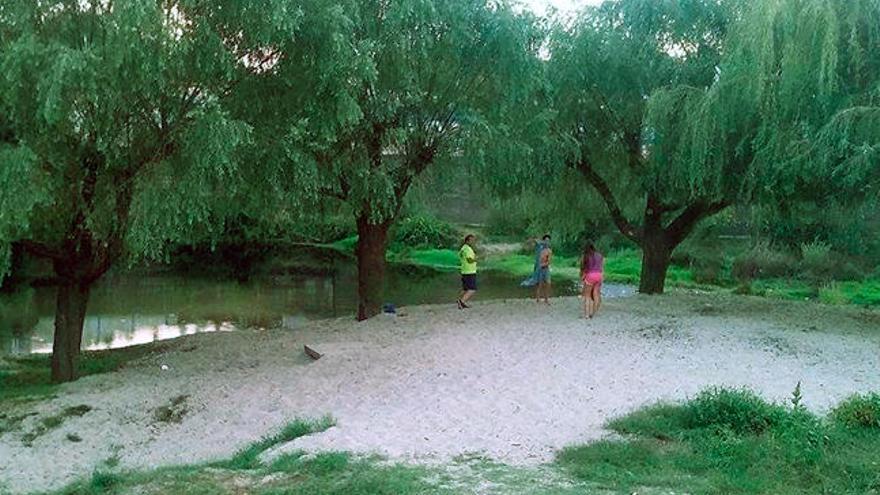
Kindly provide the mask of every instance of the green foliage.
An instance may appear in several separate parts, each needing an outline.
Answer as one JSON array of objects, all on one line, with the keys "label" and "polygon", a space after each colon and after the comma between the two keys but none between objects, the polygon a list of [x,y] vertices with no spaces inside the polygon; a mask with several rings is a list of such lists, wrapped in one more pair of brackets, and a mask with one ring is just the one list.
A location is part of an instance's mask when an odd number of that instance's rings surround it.
[{"label": "green foliage", "polygon": [[267,76],[252,79],[240,105],[242,115],[252,115],[261,136],[271,142],[280,138],[284,145],[280,153],[267,146],[267,158],[282,175],[297,179],[279,182],[312,199],[334,198],[350,204],[353,214],[377,224],[395,217],[413,180],[436,160],[459,152],[466,141],[486,135],[495,113],[519,93],[517,80],[526,75],[525,66],[537,67],[535,32],[530,16],[517,14],[506,2],[491,4],[470,0],[411,2],[355,1],[346,0],[334,2],[306,2],[301,8],[306,22],[302,34],[281,42],[277,50],[283,55]]},{"label": "green foliage", "polygon": [[332,422],[325,418],[317,421],[296,421],[288,425],[279,433],[263,439],[236,454],[232,459],[206,465],[191,465],[140,471],[110,471],[106,469],[95,471],[90,479],[74,483],[56,493],[60,495],[96,495],[110,493],[138,493],[158,495],[168,493],[219,494],[232,491],[268,495],[298,495],[317,494],[362,495],[452,494],[452,491],[436,487],[425,480],[428,470],[396,464],[381,463],[378,459],[356,458],[346,453],[336,452],[322,453],[309,457],[296,453],[281,456],[268,466],[257,463],[256,457],[271,446],[327,428]]},{"label": "green foliage", "polygon": [[101,471],[94,471],[88,485],[88,488],[91,493],[108,493],[121,483],[121,477],[112,473]]},{"label": "green foliage", "polygon": [[[194,8],[189,3],[136,1],[116,4],[110,10],[98,2],[63,2],[56,5],[17,1],[2,12],[5,28],[0,55],[0,99],[6,132],[0,151],[0,203],[5,214],[0,219],[0,242],[29,239],[57,250],[61,240],[73,236],[91,244],[99,257],[106,245],[112,259],[122,255],[123,244],[130,254],[157,256],[168,241],[208,233],[223,205],[221,190],[233,191],[238,177],[234,154],[249,138],[249,126],[230,117],[219,101],[246,68],[241,62],[269,33],[290,32],[289,20],[271,16],[241,16],[249,7],[234,2],[224,6],[224,15],[207,15],[224,1],[208,9]],[[234,46],[227,46],[219,33],[242,29],[249,33]],[[279,12],[289,10],[281,0],[272,4]]]},{"label": "green foliage", "polygon": [[[607,440],[583,446],[566,448],[558,455],[558,464],[576,478],[600,483],[610,489],[624,492],[656,490],[720,495],[730,493],[755,494],[771,493],[778,494],[870,493],[877,485],[875,449],[880,448],[880,432],[876,429],[842,429],[809,413],[800,406],[785,407],[768,403],[747,391],[712,389],[683,404],[650,406],[609,422],[609,427],[630,437],[622,440]],[[756,422],[748,418],[753,414],[762,420]]]},{"label": "green foliage", "polygon": [[749,250],[736,257],[733,262],[732,274],[735,279],[741,282],[747,283],[758,278],[769,278],[784,277],[792,275],[796,272],[796,262],[793,256],[774,249],[768,243],[759,242]]},{"label": "green foliage", "polygon": [[460,262],[457,250],[441,249],[418,249],[414,250],[408,250],[402,254],[404,261],[417,265],[428,266],[438,270],[458,270],[460,266]]},{"label": "green foliage", "polygon": [[720,388],[713,388],[701,392],[684,406],[685,419],[684,424],[688,429],[709,428],[717,428],[726,429],[738,434],[760,434],[780,423],[785,414],[785,410],[780,406],[769,404],[752,392],[747,390],[735,390]]},{"label": "green foliage", "polygon": [[848,428],[871,428],[876,430],[880,430],[880,394],[876,393],[870,393],[868,394],[856,394],[849,397],[834,408],[831,413],[833,420],[842,425]]},{"label": "green foliage", "polygon": [[335,424],[334,420],[328,416],[316,421],[296,420],[284,426],[279,432],[267,436],[252,444],[238,451],[230,460],[219,463],[218,466],[230,469],[251,469],[260,466],[258,458],[260,454],[277,445],[288,442],[300,437],[313,433],[325,430]]},{"label": "green foliage", "polygon": [[458,247],[461,241],[461,236],[455,227],[448,223],[431,216],[420,215],[406,218],[397,225],[394,238],[395,242],[409,248],[425,248],[448,249]]},{"label": "green foliage", "polygon": [[830,280],[837,275],[834,270],[834,265],[830,245],[820,241],[815,241],[801,245],[801,271],[804,276],[813,281],[817,282]]}]

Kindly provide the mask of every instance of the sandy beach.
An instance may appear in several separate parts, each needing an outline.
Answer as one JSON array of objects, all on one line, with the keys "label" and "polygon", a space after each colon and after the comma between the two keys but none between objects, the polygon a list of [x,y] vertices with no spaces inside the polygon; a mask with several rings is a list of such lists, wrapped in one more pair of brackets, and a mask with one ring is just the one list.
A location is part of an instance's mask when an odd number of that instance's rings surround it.
[{"label": "sandy beach", "polygon": [[[508,464],[533,465],[551,461],[560,447],[602,438],[604,421],[649,403],[684,399],[711,385],[746,386],[773,400],[785,400],[800,381],[806,406],[820,413],[850,393],[880,390],[880,318],[877,313],[853,308],[725,295],[680,293],[657,297],[637,296],[608,300],[596,320],[578,319],[578,298],[558,298],[550,308],[528,300],[476,302],[474,309],[460,311],[454,305],[405,307],[400,316],[380,316],[360,324],[347,318],[312,322],[301,328],[194,335],[163,344],[162,350],[112,373],[87,377],[63,387],[54,399],[16,405],[16,414],[32,413],[17,430],[0,435],[0,486],[14,494],[58,488],[90,473],[108,458],[117,457],[121,468],[141,468],[198,462],[229,457],[233,452],[293,419],[332,415],[338,425],[267,452],[268,457],[291,450],[377,453],[398,461],[443,462],[465,453],[477,453]],[[22,439],[44,417],[83,403],[93,409],[79,417],[72,417],[27,445]],[[155,410],[180,397],[181,421],[157,421]],[[303,354],[304,343],[325,355],[316,362]],[[74,433],[82,442],[67,440]]]}]

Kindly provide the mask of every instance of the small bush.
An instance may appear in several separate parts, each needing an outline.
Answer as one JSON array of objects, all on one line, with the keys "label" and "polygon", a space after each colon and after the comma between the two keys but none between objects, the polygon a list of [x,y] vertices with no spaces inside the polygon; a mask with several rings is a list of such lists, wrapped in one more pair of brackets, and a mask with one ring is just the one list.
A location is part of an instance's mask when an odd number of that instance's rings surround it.
[{"label": "small bush", "polygon": [[407,247],[416,248],[434,248],[439,249],[456,247],[460,240],[459,234],[451,224],[431,216],[415,216],[404,219],[396,228],[395,241]]},{"label": "small bush", "polygon": [[724,269],[724,259],[720,256],[704,256],[695,258],[691,261],[691,268],[694,280],[699,283],[705,283],[716,284],[721,282]]},{"label": "small bush", "polygon": [[759,278],[773,278],[791,276],[796,270],[796,264],[793,257],[785,253],[772,249],[767,243],[759,243],[746,252],[736,257],[733,263],[732,274],[735,279],[741,282],[746,283]]},{"label": "small bush", "polygon": [[122,480],[121,477],[115,474],[101,471],[95,471],[89,483],[89,486],[93,492],[102,493],[109,493],[115,486],[119,485]]},{"label": "small bush", "polygon": [[832,258],[831,247],[829,244],[819,241],[815,241],[810,243],[801,244],[801,258],[800,269],[801,273],[806,279],[816,283],[820,283],[828,280],[835,276],[837,271],[835,268],[838,263]]},{"label": "small bush", "polygon": [[871,428],[880,429],[880,394],[876,393],[858,394],[849,397],[832,410],[831,417],[838,423],[849,428]]},{"label": "small bush", "polygon": [[760,434],[781,422],[785,415],[785,409],[781,406],[769,403],[750,391],[742,389],[711,388],[700,393],[685,405],[685,425],[691,429],[714,427],[721,427],[740,434]]},{"label": "small bush", "polygon": [[350,215],[335,215],[322,218],[314,222],[304,224],[301,228],[303,236],[318,242],[334,242],[357,234],[355,223]]},{"label": "small bush", "polygon": [[827,304],[839,305],[840,304],[847,304],[850,300],[842,290],[838,282],[832,282],[819,288],[819,299],[822,303]]}]

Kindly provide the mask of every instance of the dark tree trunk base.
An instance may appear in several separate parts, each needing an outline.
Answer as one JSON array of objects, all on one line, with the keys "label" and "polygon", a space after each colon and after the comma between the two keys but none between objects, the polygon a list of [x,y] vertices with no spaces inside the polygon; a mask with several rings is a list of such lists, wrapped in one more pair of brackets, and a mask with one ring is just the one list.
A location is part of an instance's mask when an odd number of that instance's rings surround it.
[{"label": "dark tree trunk base", "polygon": [[55,321],[55,327],[51,365],[51,380],[55,383],[74,381],[78,375],[78,364],[82,338],[84,319],[90,291],[89,284],[64,282],[57,287]]},{"label": "dark tree trunk base", "polygon": [[665,281],[668,269],[671,259],[671,251],[662,235],[658,235],[655,239],[646,237],[642,245],[642,264],[639,285],[639,292],[645,294],[663,294],[665,287]]},{"label": "dark tree trunk base", "polygon": [[381,311],[382,299],[384,292],[385,270],[385,252],[387,244],[387,238],[390,221],[377,224],[370,223],[365,215],[357,219],[358,235],[358,241],[356,250],[358,269],[358,308],[357,319],[361,321],[373,317]]}]

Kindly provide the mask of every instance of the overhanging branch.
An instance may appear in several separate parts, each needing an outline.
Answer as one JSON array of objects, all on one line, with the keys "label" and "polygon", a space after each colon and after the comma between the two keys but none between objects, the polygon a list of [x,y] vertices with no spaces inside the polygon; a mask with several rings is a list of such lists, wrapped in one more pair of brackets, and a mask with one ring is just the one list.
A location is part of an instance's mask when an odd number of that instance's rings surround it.
[{"label": "overhanging branch", "polygon": [[577,162],[576,167],[592,185],[602,198],[615,224],[622,234],[637,244],[641,244],[641,234],[639,230],[628,221],[622,212],[614,195],[607,183],[592,167],[586,159],[582,159]]},{"label": "overhanging branch", "polygon": [[725,209],[731,204],[728,201],[723,200],[714,202],[699,201],[691,204],[684,209],[665,229],[668,238],[671,242],[671,246],[676,246],[686,238],[700,221]]},{"label": "overhanging branch", "polygon": [[27,252],[34,256],[46,258],[53,260],[63,260],[64,256],[60,249],[53,248],[45,244],[39,242],[28,240],[15,241],[22,246],[25,250]]}]

